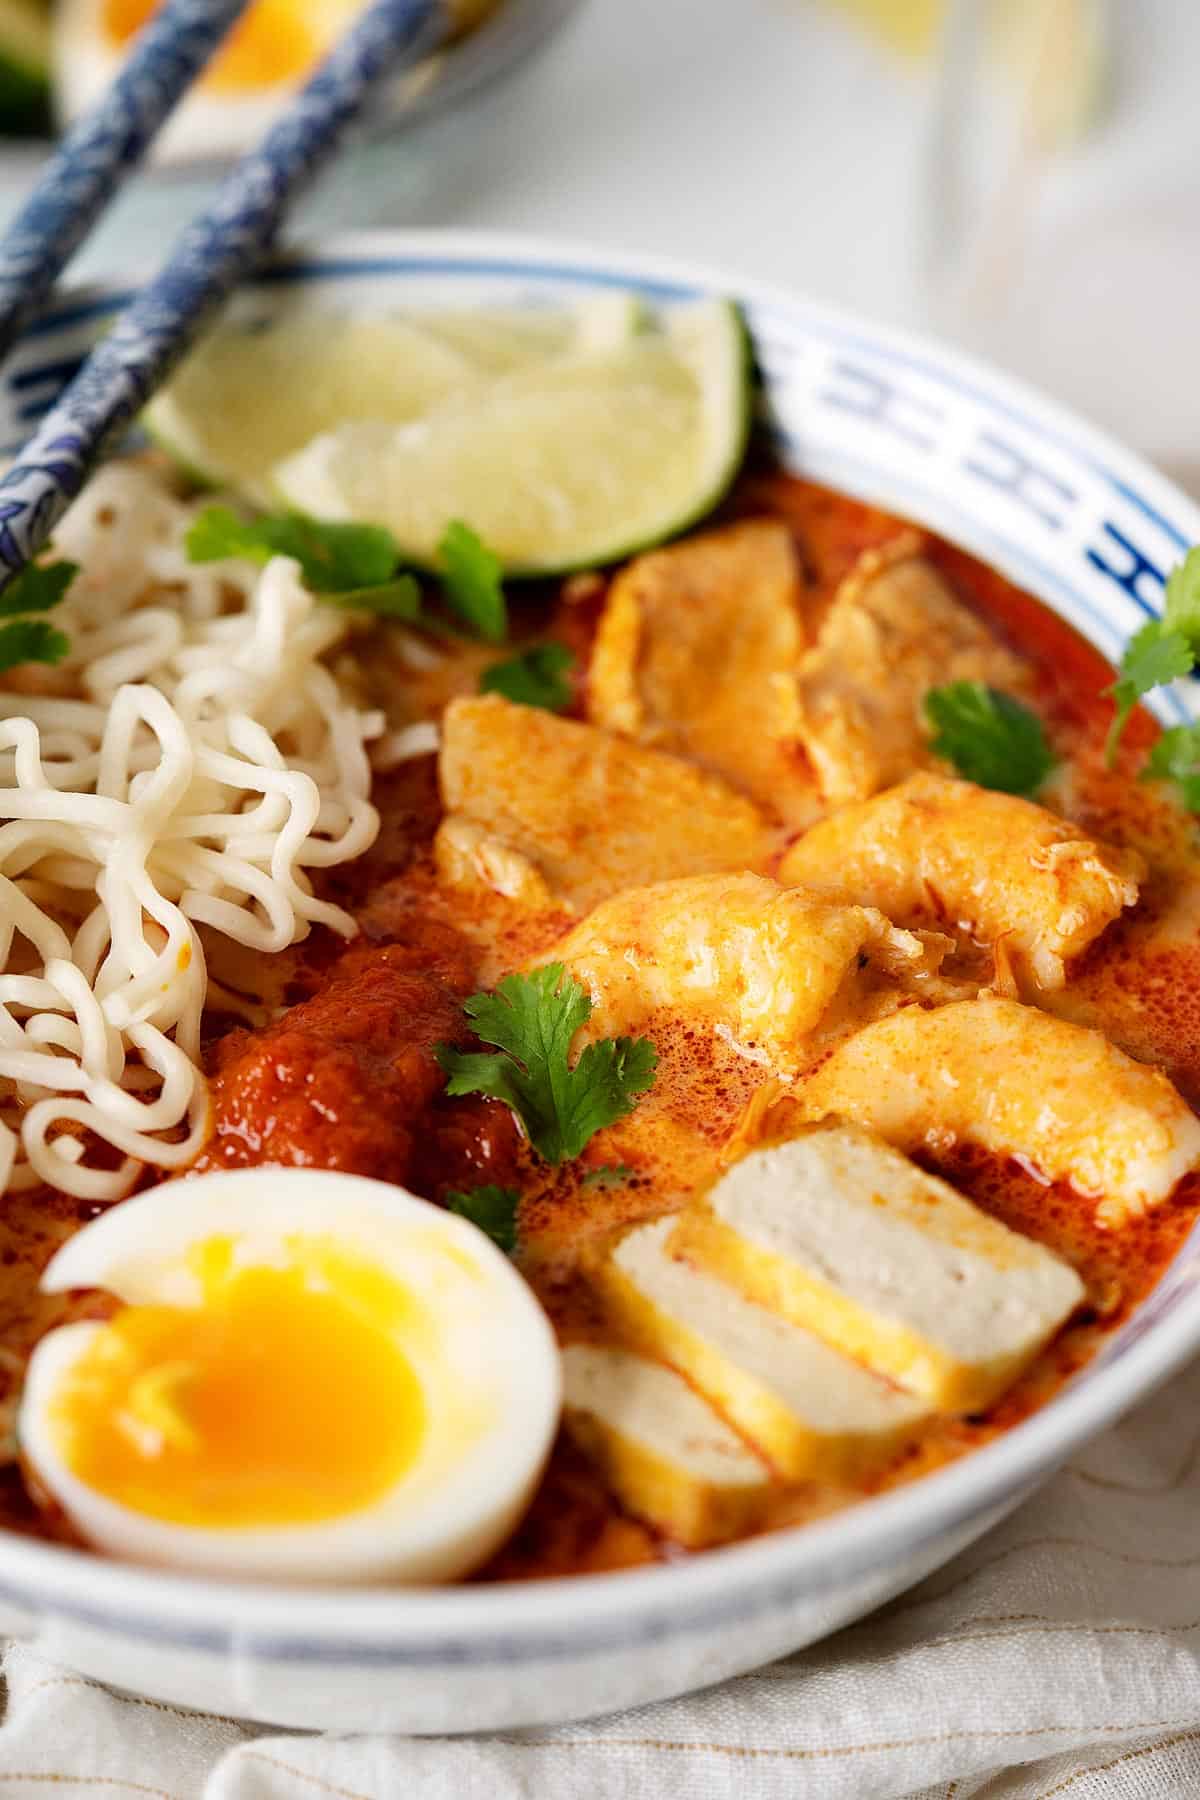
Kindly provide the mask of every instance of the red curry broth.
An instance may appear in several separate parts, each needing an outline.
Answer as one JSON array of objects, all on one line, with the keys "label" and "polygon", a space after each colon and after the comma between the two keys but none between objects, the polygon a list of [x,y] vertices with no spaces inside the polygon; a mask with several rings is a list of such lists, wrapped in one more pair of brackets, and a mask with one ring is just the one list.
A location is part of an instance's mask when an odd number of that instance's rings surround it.
[{"label": "red curry broth", "polygon": [[[461,1001],[496,967],[513,966],[554,944],[568,921],[554,910],[516,922],[468,914],[436,888],[429,849],[440,814],[433,757],[412,761],[374,785],[384,824],[373,851],[329,880],[329,892],[356,914],[361,936],[348,948],[319,930],[301,949],[272,960],[286,1015],[258,1032],[218,1028],[209,1049],[215,1129],[200,1166],[231,1167],[273,1162],[342,1168],[402,1183],[438,1201],[450,1190],[494,1181],[521,1189],[521,1265],[559,1329],[578,1336],[599,1327],[576,1271],[583,1247],[615,1226],[667,1210],[707,1175],[764,1072],[676,1018],[647,1026],[661,1057],[655,1087],[631,1117],[595,1136],[580,1163],[554,1171],[537,1165],[506,1107],[487,1099],[447,1100],[431,1046],[461,1032]],[[1036,665],[1046,725],[1068,769],[1071,812],[1104,838],[1145,848],[1166,870],[1131,918],[1112,927],[1071,973],[1069,1015],[1104,1029],[1122,1046],[1165,1067],[1193,1100],[1200,1099],[1200,941],[1186,908],[1200,887],[1192,867],[1191,824],[1128,776],[1129,761],[1155,730],[1143,714],[1128,735],[1120,777],[1104,772],[1100,751],[1111,710],[1101,693],[1112,671],[1071,626],[963,551],[930,537],[927,551],[955,588]],[[1189,1178],[1171,1201],[1115,1234],[1094,1225],[1091,1203],[1064,1185],[1047,1187],[1017,1165],[963,1150],[931,1163],[991,1213],[1067,1255],[1087,1283],[1090,1305],[986,1418],[942,1421],[874,1482],[878,1489],[956,1457],[1018,1420],[1048,1397],[1147,1292],[1177,1250],[1200,1204],[1200,1180]],[[584,1457],[562,1440],[527,1519],[481,1578],[520,1578],[624,1567],[681,1553],[617,1510]],[[888,542],[904,521],[786,474],[758,471],[744,479],[728,511],[775,514],[791,524],[818,612],[864,549]],[[39,1333],[65,1316],[65,1303],[32,1298],[47,1255],[94,1208],[46,1194],[16,1198],[0,1231],[3,1342],[21,1358]],[[534,597],[523,628],[570,643],[584,672],[605,586],[596,578]],[[60,1522],[34,1505],[12,1470],[0,1478],[0,1525],[54,1534]],[[861,1496],[804,1486],[782,1490],[773,1525],[809,1519]],[[428,676],[432,704],[475,689],[484,657],[472,649]],[[626,1163],[633,1177],[616,1188],[580,1185],[589,1167]]]}]

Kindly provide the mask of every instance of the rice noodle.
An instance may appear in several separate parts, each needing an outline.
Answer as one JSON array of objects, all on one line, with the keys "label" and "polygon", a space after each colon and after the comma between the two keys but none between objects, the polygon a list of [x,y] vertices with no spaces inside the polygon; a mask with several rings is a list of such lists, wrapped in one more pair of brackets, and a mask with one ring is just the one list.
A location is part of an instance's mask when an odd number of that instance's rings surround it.
[{"label": "rice noodle", "polygon": [[0,1190],[44,1181],[81,1198],[109,1201],[127,1194],[145,1163],[168,1171],[192,1160],[206,1133],[208,1096],[198,1057],[208,974],[200,932],[264,955],[297,943],[317,921],[349,937],[356,928],[348,913],[314,896],[307,870],[343,863],[367,850],[378,832],[365,743],[382,732],[383,719],[352,704],[322,659],[347,635],[351,621],[304,590],[295,562],[190,564],[182,540],[193,513],[142,466],[116,463],[100,473],[61,523],[54,549],[82,566],[54,620],[69,634],[72,649],[58,670],[23,671],[39,693],[0,692]]}]

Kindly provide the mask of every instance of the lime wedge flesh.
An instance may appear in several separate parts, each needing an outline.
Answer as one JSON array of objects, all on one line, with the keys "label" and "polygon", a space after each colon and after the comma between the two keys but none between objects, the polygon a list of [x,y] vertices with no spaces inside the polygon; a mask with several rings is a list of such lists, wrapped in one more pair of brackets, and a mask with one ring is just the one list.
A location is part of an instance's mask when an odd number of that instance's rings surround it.
[{"label": "lime wedge flesh", "polygon": [[707,301],[666,309],[658,329],[637,331],[623,343],[537,362],[456,394],[403,425],[360,419],[321,436],[276,466],[271,482],[284,503],[327,519],[372,522],[391,527],[406,558],[433,567],[439,541],[449,521],[459,518],[474,529],[510,573],[552,573],[607,562],[676,533],[707,512],[730,484],[744,453],[750,411],[745,334],[736,308],[725,301]]},{"label": "lime wedge flesh", "polygon": [[421,416],[443,400],[517,369],[542,362],[593,342],[617,344],[637,330],[638,314],[632,295],[615,295],[577,309],[520,315],[469,311],[414,315],[357,315],[301,306],[286,309],[266,324],[250,313],[217,327],[187,359],[167,388],[146,408],[145,428],[175,459],[206,485],[231,487],[263,505],[273,503],[266,477],[272,466],[319,435],[350,421],[369,419],[395,425]]}]

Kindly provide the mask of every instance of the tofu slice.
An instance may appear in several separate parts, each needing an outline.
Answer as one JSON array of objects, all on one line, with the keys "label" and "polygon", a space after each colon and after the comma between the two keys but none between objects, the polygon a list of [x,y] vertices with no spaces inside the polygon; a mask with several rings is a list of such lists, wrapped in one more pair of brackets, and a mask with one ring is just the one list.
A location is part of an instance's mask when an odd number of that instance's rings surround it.
[{"label": "tofu slice", "polygon": [[632,1343],[679,1368],[786,1478],[844,1484],[880,1465],[909,1440],[931,1411],[925,1402],[895,1388],[805,1330],[743,1297],[737,1290],[670,1251],[676,1218],[668,1216],[627,1233],[596,1273],[612,1317]]},{"label": "tofu slice", "polygon": [[779,879],[835,902],[877,907],[900,926],[932,922],[964,929],[987,944],[999,943],[1020,984],[1037,992],[1063,987],[1066,961],[1080,954],[1127,907],[1134,905],[1147,867],[1138,853],[1108,847],[1033,802],[930,772],[918,775],[862,803],[844,807],[804,834],[780,863]]},{"label": "tofu slice", "polygon": [[1013,1232],[880,1140],[854,1127],[829,1124],[747,1155],[719,1180],[703,1205],[681,1216],[671,1244],[747,1294],[947,1411],[975,1411],[987,1407],[1013,1382],[1084,1297],[1084,1286],[1073,1269],[1042,1246]]},{"label": "tofu slice", "polygon": [[737,1537],[761,1524],[774,1486],[771,1473],[764,1463],[675,1371],[622,1348],[575,1343],[564,1350],[564,1414],[569,1433],[598,1465],[621,1506],[687,1548],[698,1549]]},{"label": "tofu slice", "polygon": [[440,879],[449,886],[488,887],[522,904],[555,904],[581,913],[631,885],[708,872],[762,867],[771,856],[773,836],[759,807],[720,778],[688,761],[588,725],[488,694],[454,699],[444,713],[438,777],[446,814],[433,845]]}]

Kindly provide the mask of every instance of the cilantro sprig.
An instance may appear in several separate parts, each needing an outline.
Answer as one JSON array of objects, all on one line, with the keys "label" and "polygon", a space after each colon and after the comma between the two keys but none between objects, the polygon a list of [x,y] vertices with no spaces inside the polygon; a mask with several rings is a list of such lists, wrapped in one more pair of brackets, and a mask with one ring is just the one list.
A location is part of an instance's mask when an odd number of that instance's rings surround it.
[{"label": "cilantro sprig", "polygon": [[1200,724],[1178,726],[1165,730],[1153,746],[1141,774],[1143,780],[1159,779],[1173,781],[1177,786],[1184,805],[1192,812],[1200,812]]},{"label": "cilantro sprig", "polygon": [[[304,584],[324,601],[394,619],[423,623],[421,588],[414,574],[400,570],[400,551],[392,531],[380,525],[323,521],[295,511],[246,519],[226,505],[214,504],[199,512],[184,539],[189,560],[200,563],[241,557],[264,565],[276,554],[297,560]],[[445,598],[452,611],[474,634],[491,643],[502,643],[507,635],[507,615],[499,561],[468,526],[456,520],[447,527],[437,551]]]},{"label": "cilantro sprig", "polygon": [[[1157,687],[1193,672],[1200,654],[1200,546],[1194,546],[1166,578],[1163,617],[1147,622],[1128,642],[1115,680],[1106,691],[1114,698],[1115,714],[1105,743],[1106,763],[1112,768],[1122,734],[1136,704]],[[1183,780],[1168,765],[1184,753],[1173,731],[1163,736],[1174,741],[1174,749],[1156,745],[1144,774]],[[1187,803],[1194,811],[1194,801],[1188,798]]]},{"label": "cilantro sprig", "polygon": [[1189,673],[1195,665],[1195,654],[1182,632],[1168,627],[1164,621],[1151,620],[1130,639],[1122,657],[1117,678],[1105,692],[1112,694],[1116,710],[1106,738],[1105,751],[1107,766],[1113,767],[1119,742],[1133,709],[1144,696],[1155,688]]},{"label": "cilantro sprig", "polygon": [[961,680],[928,690],[924,700],[925,717],[932,731],[931,749],[952,763],[959,774],[981,786],[1012,794],[1028,796],[1037,790],[1055,765],[1055,759],[1038,716],[1014,697],[978,681]]},{"label": "cilantro sprig", "polygon": [[507,611],[501,580],[502,564],[463,521],[455,520],[448,525],[438,545],[438,565],[446,598],[451,608],[478,636],[491,643],[503,643],[508,632]]},{"label": "cilantro sprig", "polygon": [[486,1233],[501,1250],[510,1255],[515,1251],[517,1244],[517,1218],[520,1196],[517,1191],[494,1184],[488,1184],[469,1190],[452,1190],[445,1195],[448,1210],[467,1219]]},{"label": "cilantro sprig", "polygon": [[10,621],[0,627],[0,673],[22,664],[36,662],[53,665],[61,661],[70,648],[68,636],[41,617],[29,616],[50,611],[62,602],[80,566],[66,559],[47,564],[29,563],[0,595],[0,618]]},{"label": "cilantro sprig", "polygon": [[394,618],[416,620],[420,611],[420,589],[413,575],[397,572],[399,557],[395,539],[385,527],[323,522],[295,512],[246,520],[225,505],[212,505],[197,515],[184,540],[190,561],[204,563],[238,556],[264,565],[276,554],[291,557],[299,563],[304,584],[324,600]]},{"label": "cilantro sprig", "polygon": [[559,962],[528,973],[507,975],[493,993],[478,993],[465,1002],[464,1011],[478,1037],[492,1050],[465,1052],[443,1043],[434,1052],[448,1079],[446,1092],[452,1096],[479,1093],[502,1100],[516,1115],[533,1147],[548,1163],[557,1164],[577,1157],[598,1130],[629,1114],[653,1081],[658,1056],[650,1040],[625,1037],[597,1040],[586,1046],[573,1066],[567,1062],[571,1041],[592,1012],[591,998]]},{"label": "cilantro sprig", "polygon": [[529,649],[507,660],[492,665],[480,676],[479,687],[481,692],[496,692],[514,702],[555,712],[564,711],[571,703],[573,696],[567,673],[573,665],[574,657],[566,645],[550,642]]}]

